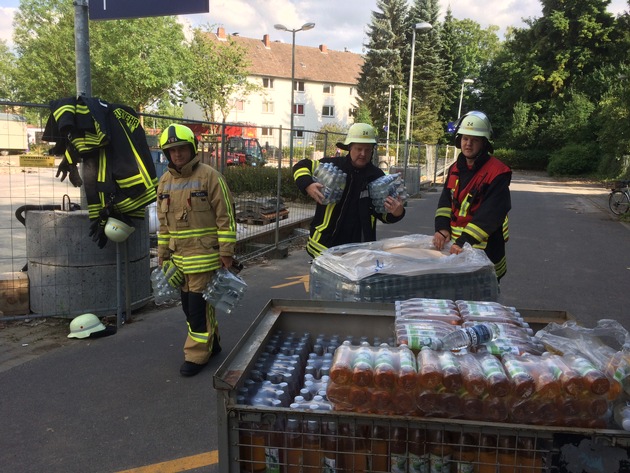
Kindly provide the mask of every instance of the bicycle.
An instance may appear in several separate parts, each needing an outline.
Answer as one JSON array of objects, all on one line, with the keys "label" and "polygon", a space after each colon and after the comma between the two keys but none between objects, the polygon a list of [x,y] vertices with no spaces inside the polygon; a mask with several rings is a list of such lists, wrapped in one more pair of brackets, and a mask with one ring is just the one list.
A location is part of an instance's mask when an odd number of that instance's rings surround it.
[{"label": "bicycle", "polygon": [[615,188],[611,189],[609,196],[609,206],[612,212],[616,215],[622,215],[628,212],[630,208],[630,180],[624,180],[618,182]]}]

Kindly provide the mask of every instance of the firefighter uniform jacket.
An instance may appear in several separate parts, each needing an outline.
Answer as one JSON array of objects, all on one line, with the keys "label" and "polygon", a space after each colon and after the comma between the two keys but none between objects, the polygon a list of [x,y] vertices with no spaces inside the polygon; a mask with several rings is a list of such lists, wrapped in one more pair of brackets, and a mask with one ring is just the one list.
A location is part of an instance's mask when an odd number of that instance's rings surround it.
[{"label": "firefighter uniform jacket", "polygon": [[509,239],[507,214],[511,208],[511,201],[509,189],[511,178],[511,169],[496,158],[485,153],[476,158],[473,168],[468,168],[465,157],[460,153],[456,162],[449,169],[448,175],[441,194],[435,216],[435,231],[445,230],[450,231],[453,243],[462,246],[467,243],[474,247],[483,249],[495,266],[496,276],[500,279],[506,272],[505,242]]},{"label": "firefighter uniform jacket", "polygon": [[384,223],[394,223],[399,221],[404,217],[405,211],[401,216],[397,217],[389,213],[376,213],[369,194],[368,184],[384,175],[383,171],[370,163],[364,168],[355,168],[349,155],[340,157],[329,157],[318,160],[304,159],[293,165],[294,180],[300,191],[306,195],[306,188],[314,182],[313,177],[316,168],[322,163],[332,163],[347,175],[345,188],[340,202],[327,205],[317,204],[314,216],[310,224],[310,235],[307,245],[307,252],[315,258],[328,248],[344,244],[376,241],[376,223],[377,219]]},{"label": "firefighter uniform jacket", "polygon": [[236,223],[232,196],[223,176],[209,165],[201,163],[197,155],[178,172],[171,163],[158,183],[157,212],[159,221],[158,246],[158,257],[171,260],[186,274],[201,273],[221,268],[220,256],[233,256],[236,242]]},{"label": "firefighter uniform jacket", "polygon": [[73,165],[83,162],[83,181],[90,219],[97,219],[101,210],[106,208],[133,217],[144,218],[145,207],[155,201],[157,180],[155,168],[147,142],[145,132],[135,111],[128,106],[108,103],[99,99],[80,96],[51,101],[51,114],[47,122],[42,140],[56,143],[49,154],[63,155],[68,164]]}]

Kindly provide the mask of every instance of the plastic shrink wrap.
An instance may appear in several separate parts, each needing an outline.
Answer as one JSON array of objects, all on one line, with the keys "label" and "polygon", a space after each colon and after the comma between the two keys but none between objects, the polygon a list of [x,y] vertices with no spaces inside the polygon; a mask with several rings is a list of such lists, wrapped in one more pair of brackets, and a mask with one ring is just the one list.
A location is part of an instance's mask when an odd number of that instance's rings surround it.
[{"label": "plastic shrink wrap", "polygon": [[450,244],[442,251],[435,250],[431,236],[415,234],[372,242],[342,245],[331,248],[315,259],[311,265],[310,284],[310,296],[312,300],[324,300],[376,302],[392,302],[416,297],[459,300],[496,301],[498,297],[498,286],[494,266],[483,251],[466,244],[459,255],[449,255]]}]

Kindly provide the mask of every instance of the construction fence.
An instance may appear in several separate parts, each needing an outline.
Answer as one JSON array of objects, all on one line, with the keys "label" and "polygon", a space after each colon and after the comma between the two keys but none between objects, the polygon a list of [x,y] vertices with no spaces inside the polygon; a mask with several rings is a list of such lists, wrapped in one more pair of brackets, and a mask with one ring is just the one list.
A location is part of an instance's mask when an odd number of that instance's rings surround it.
[{"label": "construction fence", "polygon": [[[131,296],[131,309],[152,299],[148,273],[156,264],[156,235],[158,227],[155,203],[146,207],[144,228],[139,228],[129,240],[130,246],[109,242],[102,250],[90,237],[84,188],[72,186],[68,177],[57,171],[62,157],[47,154],[54,143],[42,142],[42,133],[50,112],[47,105],[12,103],[8,111],[28,117],[28,152],[0,150],[0,298],[0,316],[21,316],[35,314],[68,316],[84,312],[103,313],[113,308],[93,307],[95,297],[85,297],[87,302],[79,307],[70,307],[55,300],[66,291],[73,294],[75,284],[86,283],[102,286],[99,282],[109,270],[108,279],[121,279],[121,261],[134,280],[146,278],[146,288]],[[314,213],[314,203],[298,193],[292,178],[291,166],[303,158],[318,159],[340,152],[335,145],[346,137],[339,133],[294,129],[292,148],[288,129],[250,124],[217,123],[140,113],[158,178],[166,171],[167,162],[159,147],[159,134],[170,122],[189,125],[199,138],[198,151],[203,161],[223,172],[235,199],[237,223],[237,258],[244,262],[272,252],[284,252],[290,243],[300,244],[308,234],[308,225]],[[404,144],[390,140],[388,146],[380,142],[374,160],[384,172],[401,172],[410,196],[418,196],[423,186],[438,185],[443,171],[455,158],[454,148],[411,143],[407,152]],[[103,296],[105,306],[120,297],[121,290],[120,281],[110,290],[116,293]],[[129,293],[133,291],[128,286],[122,290],[129,310]],[[120,311],[120,302],[112,309]]]}]

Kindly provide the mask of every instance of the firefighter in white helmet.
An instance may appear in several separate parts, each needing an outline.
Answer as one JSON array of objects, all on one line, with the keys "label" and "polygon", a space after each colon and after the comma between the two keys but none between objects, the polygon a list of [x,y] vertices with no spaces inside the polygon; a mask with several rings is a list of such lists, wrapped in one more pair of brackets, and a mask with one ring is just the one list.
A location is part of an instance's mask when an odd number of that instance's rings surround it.
[{"label": "firefighter in white helmet", "polygon": [[509,236],[508,229],[508,213],[511,208],[511,200],[509,187],[512,173],[510,168],[492,155],[494,151],[491,142],[493,133],[490,121],[484,113],[477,111],[470,111],[458,121],[455,132],[455,146],[461,150],[457,160],[449,169],[435,215],[435,232],[433,240],[435,247],[441,250],[451,240],[450,254],[459,254],[466,243],[474,247],[483,249],[495,266],[496,275],[499,280],[504,276],[507,270],[505,246]]},{"label": "firefighter in white helmet", "polygon": [[[376,151],[377,139],[375,130],[371,125],[363,123],[355,123],[349,129],[344,142],[335,144],[338,148],[347,152],[346,156],[326,157],[319,160],[303,159],[293,166],[294,179],[301,192],[309,196],[317,203],[315,213],[310,225],[310,235],[307,245],[307,252],[315,258],[328,248],[344,244],[376,241],[376,219],[388,224],[400,221],[406,215],[402,199],[388,196],[385,202],[385,213],[379,213],[374,209],[367,185],[385,174],[371,162]],[[345,187],[339,201],[331,203],[326,202],[322,193],[324,185],[313,178],[317,168],[327,163],[332,164],[346,174]]]},{"label": "firefighter in white helmet", "polygon": [[208,362],[211,356],[221,351],[219,332],[214,307],[205,301],[202,294],[218,268],[232,266],[236,240],[236,223],[232,195],[222,174],[207,164],[201,163],[197,151],[197,140],[191,128],[178,124],[171,124],[163,132],[160,138],[160,146],[169,162],[167,170],[161,177],[158,185],[157,212],[160,225],[158,235],[158,265],[164,266],[170,284],[181,289],[182,308],[186,316],[188,332],[184,347],[184,362],[179,369],[182,376],[193,376],[199,373]]}]

